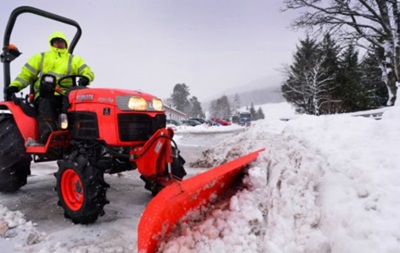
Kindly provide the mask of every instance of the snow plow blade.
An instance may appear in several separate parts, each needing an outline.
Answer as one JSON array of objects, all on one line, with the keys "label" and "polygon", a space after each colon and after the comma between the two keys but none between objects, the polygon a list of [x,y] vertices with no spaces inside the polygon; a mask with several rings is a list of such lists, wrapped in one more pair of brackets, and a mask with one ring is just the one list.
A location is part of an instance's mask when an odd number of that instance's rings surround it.
[{"label": "snow plow blade", "polygon": [[168,186],[158,193],[149,203],[143,213],[138,226],[138,253],[151,253],[156,252],[160,242],[166,239],[177,223],[189,213],[209,204],[214,198],[214,200],[222,195],[232,187],[240,176],[242,171],[246,166],[257,158],[260,152],[264,151],[264,148],[256,151],[214,168],[183,181],[174,183]]}]

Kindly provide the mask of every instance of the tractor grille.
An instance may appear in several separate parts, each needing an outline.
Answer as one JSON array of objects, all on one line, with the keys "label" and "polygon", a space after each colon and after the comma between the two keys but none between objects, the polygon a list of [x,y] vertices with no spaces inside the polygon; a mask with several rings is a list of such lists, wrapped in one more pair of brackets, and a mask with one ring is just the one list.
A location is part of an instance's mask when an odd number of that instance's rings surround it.
[{"label": "tractor grille", "polygon": [[166,126],[166,114],[160,114],[154,117],[144,114],[118,114],[118,124],[120,140],[123,141],[144,141],[149,139],[157,130]]},{"label": "tractor grille", "polygon": [[77,113],[72,113],[68,116],[71,122],[70,129],[72,137],[78,139],[95,139],[99,137],[99,135],[97,117],[95,113],[85,112],[81,112]]}]

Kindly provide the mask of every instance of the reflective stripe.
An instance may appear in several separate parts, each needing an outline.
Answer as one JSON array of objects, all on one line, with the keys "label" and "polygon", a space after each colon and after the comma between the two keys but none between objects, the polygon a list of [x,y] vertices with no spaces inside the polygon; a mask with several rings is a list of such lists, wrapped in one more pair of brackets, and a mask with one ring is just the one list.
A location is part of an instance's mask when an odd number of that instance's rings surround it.
[{"label": "reflective stripe", "polygon": [[38,71],[30,65],[27,63],[26,62],[25,67],[35,75],[37,75]]},{"label": "reflective stripe", "polygon": [[81,73],[83,70],[84,69],[88,66],[85,64],[83,64],[80,68],[79,66],[78,73]]},{"label": "reflective stripe", "polygon": [[45,53],[43,52],[41,53],[42,57],[39,67],[38,79],[40,79],[42,75],[43,71],[44,59]]},{"label": "reflective stripe", "polygon": [[74,56],[72,55],[70,55],[69,58],[68,62],[68,66],[67,75],[70,75],[72,68],[72,61]]},{"label": "reflective stripe", "polygon": [[85,74],[91,78],[88,79],[93,80],[94,78],[94,76],[92,72],[87,73]]},{"label": "reflective stripe", "polygon": [[28,86],[28,82],[25,80],[19,77],[18,77],[14,80],[16,80],[22,83],[25,87]]},{"label": "reflective stripe", "polygon": [[44,59],[45,53],[43,52],[41,53],[42,57],[40,64],[40,71],[44,70],[43,69]]}]

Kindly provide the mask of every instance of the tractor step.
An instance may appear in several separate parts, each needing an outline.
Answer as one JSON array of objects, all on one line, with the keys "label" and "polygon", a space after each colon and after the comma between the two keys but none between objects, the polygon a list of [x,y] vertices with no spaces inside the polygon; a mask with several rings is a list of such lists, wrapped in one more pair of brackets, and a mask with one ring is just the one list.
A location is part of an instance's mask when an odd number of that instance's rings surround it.
[{"label": "tractor step", "polygon": [[69,145],[70,137],[68,131],[55,131],[50,134],[46,144],[44,144],[40,143],[33,139],[29,137],[28,136],[28,140],[25,143],[26,149],[26,153],[33,154],[45,154],[49,151],[54,147],[65,147]]}]

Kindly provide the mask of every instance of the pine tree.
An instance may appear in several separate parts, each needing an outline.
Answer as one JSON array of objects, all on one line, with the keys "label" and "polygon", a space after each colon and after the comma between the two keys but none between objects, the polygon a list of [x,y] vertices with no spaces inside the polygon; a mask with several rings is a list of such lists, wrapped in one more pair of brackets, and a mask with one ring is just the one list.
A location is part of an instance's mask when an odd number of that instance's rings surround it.
[{"label": "pine tree", "polygon": [[190,113],[190,103],[188,99],[189,95],[190,95],[189,88],[185,83],[181,83],[183,84],[176,84],[174,87],[173,92],[171,96],[172,105],[178,110],[185,113]]},{"label": "pine tree", "polygon": [[210,109],[212,117],[223,119],[230,119],[231,115],[231,106],[230,104],[227,96],[223,95],[222,97],[212,101]]},{"label": "pine tree", "polygon": [[336,91],[336,96],[340,98],[341,101],[340,106],[341,104],[340,112],[351,112],[369,109],[370,107],[371,101],[369,92],[366,88],[361,82],[362,74],[358,58],[358,51],[356,51],[353,45],[349,45],[343,53],[341,57],[340,64],[340,68],[338,71],[338,76],[337,80],[339,85]]},{"label": "pine tree", "polygon": [[312,40],[308,37],[304,40],[300,40],[300,46],[297,46],[297,51],[293,56],[294,60],[293,64],[289,66],[286,70],[287,79],[282,88],[282,92],[283,96],[287,101],[295,106],[297,111],[302,112],[306,112],[308,102],[305,96],[305,91],[303,73],[303,68],[306,68],[308,61],[313,58],[317,50],[317,46],[314,40]]},{"label": "pine tree", "polygon": [[[361,63],[361,73],[362,71],[361,81],[368,91],[371,100],[370,105],[370,109],[380,108],[381,107],[386,106],[386,102],[388,101],[388,93],[385,84],[382,80],[382,72],[379,66],[379,56],[377,55],[379,50],[374,51],[370,50],[365,56]],[[381,54],[383,55],[383,51]]]},{"label": "pine tree", "polygon": [[201,103],[198,100],[196,96],[193,96],[190,100],[191,110],[189,114],[190,117],[201,118],[205,118],[205,115],[202,109]]},{"label": "pine tree", "polygon": [[324,90],[326,99],[319,105],[319,114],[328,114],[335,113],[338,103],[340,103],[340,97],[335,97],[334,93],[337,86],[336,81],[339,68],[339,61],[338,56],[340,52],[340,47],[338,46],[336,41],[332,38],[330,33],[326,33],[324,36],[322,41],[319,46],[320,53],[322,58],[324,59],[321,65],[321,68],[324,69],[324,74],[320,77],[323,79],[330,80],[327,86]]},{"label": "pine tree", "polygon": [[351,112],[376,108],[383,106],[385,102],[389,100],[385,84],[382,80],[382,70],[380,66],[384,54],[378,46],[376,50],[370,50],[361,65],[358,56],[358,52],[352,44],[348,45],[341,51],[336,42],[327,33],[320,44],[315,41],[308,38],[301,40],[294,57],[294,62],[287,70],[287,78],[282,88],[283,95],[287,101],[293,104],[299,112],[311,114],[328,114],[340,112]]},{"label": "pine tree", "polygon": [[351,40],[360,44],[370,43],[372,46],[365,48],[369,51],[378,49],[380,56],[379,66],[381,70],[381,78],[387,87],[388,95],[387,105],[392,106],[396,100],[397,92],[397,85],[400,80],[400,7],[398,0],[361,0],[357,1],[345,0],[326,1],[316,0],[285,0],[284,3],[287,9],[292,9],[302,14],[291,23],[296,28],[316,29],[317,32],[324,31],[332,31],[339,37],[345,40]]},{"label": "pine tree", "polygon": [[249,110],[249,111],[251,115],[251,117],[253,120],[257,120],[258,119],[257,116],[254,106],[254,105],[252,102]]},{"label": "pine tree", "polygon": [[287,71],[287,79],[282,88],[283,95],[286,100],[294,105],[299,112],[318,115],[322,113],[327,113],[328,110],[324,109],[325,105],[334,102],[331,95],[331,92],[334,88],[334,75],[325,60],[329,59],[327,54],[322,54],[318,44],[313,40],[308,37],[304,40],[300,40],[300,46],[297,47],[297,51],[294,56],[294,62]]},{"label": "pine tree", "polygon": [[256,113],[257,117],[257,119],[264,119],[265,117],[264,113],[261,107],[259,107]]}]

